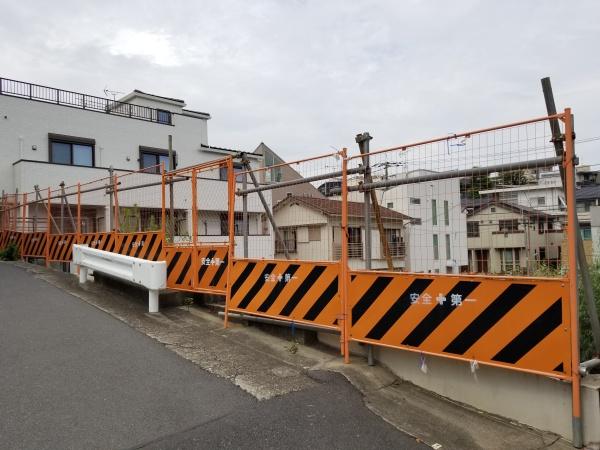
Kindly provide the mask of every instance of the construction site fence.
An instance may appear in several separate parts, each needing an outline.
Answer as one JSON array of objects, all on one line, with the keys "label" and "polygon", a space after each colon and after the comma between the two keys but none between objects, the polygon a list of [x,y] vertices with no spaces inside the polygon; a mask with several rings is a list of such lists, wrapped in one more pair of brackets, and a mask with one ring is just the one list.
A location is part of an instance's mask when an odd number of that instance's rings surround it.
[{"label": "construction site fence", "polygon": [[[560,114],[371,151],[369,134],[357,135],[358,153],[350,156],[346,149],[287,164],[270,155],[243,154],[166,172],[162,165],[76,184],[2,196],[0,249],[14,242],[23,258],[39,258],[49,262],[71,262],[73,244],[84,244],[97,249],[145,259],[167,261],[167,288],[188,292],[225,295],[225,325],[231,311],[340,333],[340,351],[349,362],[351,341],[539,374],[574,382],[578,379],[574,198],[575,176],[572,120],[570,109]],[[555,152],[557,139],[564,145],[564,152]],[[559,123],[560,136],[550,124]]]}]

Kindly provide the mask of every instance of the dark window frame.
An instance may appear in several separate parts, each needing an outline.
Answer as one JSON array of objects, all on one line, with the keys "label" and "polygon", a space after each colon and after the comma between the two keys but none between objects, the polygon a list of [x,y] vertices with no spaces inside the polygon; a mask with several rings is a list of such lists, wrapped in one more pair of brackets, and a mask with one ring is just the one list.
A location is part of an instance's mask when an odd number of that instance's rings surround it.
[{"label": "dark window frame", "polygon": [[[157,167],[154,171],[146,171],[143,169],[147,169],[143,166],[143,155],[152,155],[156,157],[156,164],[153,166],[155,167],[159,165],[160,161],[159,156],[167,156],[168,158],[169,152],[167,149],[155,148],[156,147],[139,146],[139,158],[138,158],[140,170],[143,170],[148,173],[161,174]],[[168,169],[173,171],[177,166],[177,152],[173,150],[173,162],[174,167]]]},{"label": "dark window frame", "polygon": [[[172,125],[172,112],[164,109],[158,109],[157,107],[157,123],[163,124]],[[161,113],[166,113],[167,117],[168,117],[168,121],[164,121],[160,120]]]},{"label": "dark window frame", "polygon": [[[50,163],[68,166],[83,167],[95,167],[96,160],[95,155],[95,146],[96,142],[95,139],[51,133],[48,133],[48,160]],[[73,164],[73,145],[83,145],[90,146],[92,151],[92,162],[91,166],[78,164]],[[62,163],[53,161],[52,143],[61,143],[70,145],[70,163]]]},{"label": "dark window frame", "polygon": [[[220,167],[219,170],[219,180],[222,181],[227,181],[228,172],[228,168],[226,167]],[[239,173],[239,171],[245,171],[244,165],[241,163],[233,163],[234,174],[235,172],[236,174],[236,169]],[[241,183],[243,181],[241,176],[240,175],[236,175],[236,181],[237,183]]]}]

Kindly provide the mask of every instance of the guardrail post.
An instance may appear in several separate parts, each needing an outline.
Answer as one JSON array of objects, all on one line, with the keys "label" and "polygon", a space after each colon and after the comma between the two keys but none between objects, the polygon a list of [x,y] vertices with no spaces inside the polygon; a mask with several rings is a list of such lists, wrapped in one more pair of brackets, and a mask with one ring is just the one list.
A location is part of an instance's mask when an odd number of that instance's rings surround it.
[{"label": "guardrail post", "polygon": [[159,311],[159,290],[155,289],[150,289],[148,290],[149,294],[149,312],[152,313],[158,313]]},{"label": "guardrail post", "polygon": [[565,155],[565,166],[568,224],[567,230],[568,244],[568,268],[570,307],[571,344],[572,407],[572,432],[573,446],[577,448],[583,447],[583,440],[581,410],[580,387],[579,356],[579,339],[578,324],[579,318],[578,309],[577,269],[576,220],[575,175],[573,135],[573,120],[570,108],[566,108],[564,113],[566,150]]}]

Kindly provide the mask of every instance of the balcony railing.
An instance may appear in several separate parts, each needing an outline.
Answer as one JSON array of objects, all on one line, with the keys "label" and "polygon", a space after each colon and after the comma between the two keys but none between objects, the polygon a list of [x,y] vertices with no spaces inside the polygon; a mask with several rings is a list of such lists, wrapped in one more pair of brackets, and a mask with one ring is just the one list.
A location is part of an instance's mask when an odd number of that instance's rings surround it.
[{"label": "balcony railing", "polygon": [[85,94],[48,87],[4,78],[0,78],[0,95],[4,95],[71,107],[148,121],[168,125],[172,125],[172,114],[168,111],[116,101],[105,98],[92,96]]}]

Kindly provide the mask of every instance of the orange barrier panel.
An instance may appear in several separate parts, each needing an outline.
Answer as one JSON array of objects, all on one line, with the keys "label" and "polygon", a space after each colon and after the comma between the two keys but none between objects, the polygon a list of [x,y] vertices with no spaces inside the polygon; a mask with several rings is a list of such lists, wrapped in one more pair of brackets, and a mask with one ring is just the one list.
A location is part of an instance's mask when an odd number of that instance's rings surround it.
[{"label": "orange barrier panel", "polygon": [[227,281],[226,272],[228,264],[228,245],[201,245],[196,248],[196,256],[198,263],[194,266],[198,268],[194,281],[194,288],[222,293],[226,293],[226,283]]},{"label": "orange barrier panel", "polygon": [[570,328],[568,283],[563,279],[548,279],[471,276],[429,275],[383,272],[352,271],[348,296],[351,319],[350,338],[357,341],[496,365],[568,379],[570,375]]},{"label": "orange barrier panel", "polygon": [[81,234],[79,240],[81,244],[86,245],[91,248],[97,249],[105,251],[113,252],[115,251],[116,241],[115,234],[108,232],[101,232],[97,233],[85,233]]},{"label": "orange barrier panel", "polygon": [[23,235],[22,252],[22,256],[27,257],[45,257],[46,232],[34,232],[30,233],[26,233]]},{"label": "orange barrier panel", "polygon": [[22,233],[14,231],[3,231],[0,237],[0,249],[3,249],[10,244],[9,243],[13,242],[20,247],[22,237]]},{"label": "orange barrier panel", "polygon": [[163,247],[161,233],[159,232],[143,232],[139,233],[117,233],[116,238],[115,252],[127,256],[156,261],[160,259]]},{"label": "orange barrier panel", "polygon": [[182,290],[192,290],[192,261],[193,247],[165,247],[165,257],[167,264],[167,287]]},{"label": "orange barrier panel", "polygon": [[341,311],[341,304],[338,290],[339,264],[330,262],[271,260],[236,260],[233,266],[231,276],[231,290],[229,312],[238,312],[310,324],[332,329],[339,329],[338,321]]},{"label": "orange barrier panel", "polygon": [[50,235],[47,237],[49,246],[48,257],[48,261],[71,262],[72,258],[72,248],[76,241],[77,234],[73,233],[68,234]]}]

